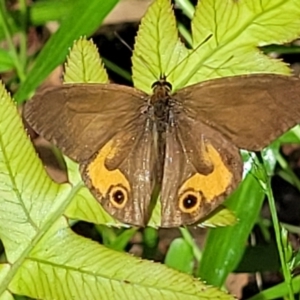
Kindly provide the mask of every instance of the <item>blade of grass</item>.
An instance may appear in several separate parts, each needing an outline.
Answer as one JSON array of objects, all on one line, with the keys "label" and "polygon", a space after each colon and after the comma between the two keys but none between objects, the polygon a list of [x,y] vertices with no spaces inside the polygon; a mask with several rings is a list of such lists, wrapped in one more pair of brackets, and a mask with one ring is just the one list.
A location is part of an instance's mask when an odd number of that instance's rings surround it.
[{"label": "blade of grass", "polygon": [[23,68],[17,52],[12,40],[12,34],[10,28],[10,27],[7,21],[9,18],[9,14],[6,8],[5,3],[6,2],[1,1],[0,4],[0,24],[2,24],[2,28],[4,32],[6,40],[8,44],[13,61],[15,69],[16,69],[18,76],[21,81],[25,81],[25,75],[24,70]]},{"label": "blade of grass", "polygon": [[111,61],[103,57],[101,57],[103,62],[104,63],[106,68],[114,72],[119,75],[125,79],[129,82],[132,83],[131,73],[122,68],[117,65]]},{"label": "blade of grass", "polygon": [[230,226],[223,228],[210,229],[202,256],[199,271],[197,275],[202,279],[215,286],[222,286],[228,274],[234,270],[240,261],[245,249],[245,244],[259,213],[264,198],[264,194],[259,183],[256,178],[257,170],[253,170],[247,176],[236,192],[226,201],[226,206],[235,213],[239,221],[234,226]]},{"label": "blade of grass", "polygon": [[181,9],[182,9],[183,12],[188,18],[192,19],[194,15],[195,9],[191,2],[188,0],[175,0],[176,5]]},{"label": "blade of grass", "polygon": [[21,26],[20,37],[20,47],[19,56],[20,62],[22,66],[22,69],[25,70],[27,63],[27,32],[28,22],[27,5],[25,0],[19,0],[20,14],[20,22]]},{"label": "blade of grass", "polygon": [[271,214],[274,228],[277,247],[279,254],[281,265],[282,270],[284,278],[284,281],[287,287],[287,293],[289,296],[289,300],[295,300],[294,296],[291,273],[288,267],[288,263],[283,247],[280,227],[277,214],[275,202],[271,186],[271,178],[272,177],[268,176],[265,183],[265,192],[268,198]]},{"label": "blade of grass", "polygon": [[190,33],[182,23],[178,23],[178,30],[182,36],[185,40],[188,45],[192,47],[193,43],[192,42],[192,38]]},{"label": "blade of grass", "polygon": [[[265,290],[256,295],[252,297],[247,299],[248,300],[266,300],[277,299],[283,297],[288,293],[288,289],[287,285],[285,282],[278,284],[275,286]],[[291,283],[294,291],[298,293],[299,293],[300,289],[300,276],[296,276],[298,277],[293,278]]]},{"label": "blade of grass", "polygon": [[52,0],[48,1],[40,1],[32,3],[31,8],[30,6],[29,16],[31,24],[36,26],[45,24],[46,22],[56,20],[62,20],[62,19],[67,17],[72,8],[79,0]]},{"label": "blade of grass", "polygon": [[80,0],[74,6],[67,19],[63,21],[60,27],[57,31],[48,41],[38,56],[32,68],[28,74],[24,82],[20,85],[19,89],[15,95],[15,100],[20,103],[27,99],[34,90],[49,74],[53,69],[64,61],[67,55],[69,47],[72,45],[73,41],[83,35],[89,35],[96,30],[107,15],[119,0],[108,0],[99,2],[98,0],[92,0],[88,1]]}]

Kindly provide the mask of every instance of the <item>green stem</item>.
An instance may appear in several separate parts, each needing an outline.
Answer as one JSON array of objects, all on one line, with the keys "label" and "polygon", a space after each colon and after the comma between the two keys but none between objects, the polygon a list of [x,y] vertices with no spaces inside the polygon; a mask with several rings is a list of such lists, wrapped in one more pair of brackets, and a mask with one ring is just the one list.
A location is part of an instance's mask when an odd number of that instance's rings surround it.
[{"label": "green stem", "polygon": [[19,0],[19,4],[21,17],[21,27],[22,29],[20,33],[20,52],[19,54],[20,62],[22,65],[23,73],[25,69],[27,62],[27,24],[27,9],[26,0]]},{"label": "green stem", "polygon": [[280,227],[277,215],[274,197],[272,192],[271,185],[271,179],[269,176],[266,182],[265,191],[268,198],[274,228],[276,239],[277,246],[279,254],[282,269],[286,285],[288,290],[289,300],[294,300],[294,294],[292,284],[292,279],[291,274],[286,261],[285,254],[283,248],[281,234]]},{"label": "green stem", "polygon": [[117,65],[109,60],[105,58],[101,57],[102,60],[105,65],[106,68],[109,69],[125,79],[129,82],[132,82],[132,78],[130,73],[127,71],[121,68]]},{"label": "green stem", "polygon": [[185,27],[183,24],[179,22],[178,25],[178,29],[180,33],[183,37],[189,46],[192,47],[193,45],[193,43],[192,38],[190,33]]},{"label": "green stem", "polygon": [[175,0],[176,5],[181,8],[184,14],[190,19],[192,19],[195,11],[195,9],[192,3],[188,0]]},{"label": "green stem", "polygon": [[25,80],[25,75],[15,47],[12,40],[12,36],[8,25],[6,21],[8,14],[6,10],[5,3],[1,1],[0,2],[0,24],[2,24],[2,27],[6,37],[6,40],[8,44],[10,51],[18,76],[20,78],[20,82]]},{"label": "green stem", "polygon": [[202,254],[195,241],[193,237],[189,231],[188,228],[184,227],[180,227],[179,229],[184,239],[190,246],[193,250],[193,252],[194,256],[198,263],[198,265],[201,259],[202,255]]}]

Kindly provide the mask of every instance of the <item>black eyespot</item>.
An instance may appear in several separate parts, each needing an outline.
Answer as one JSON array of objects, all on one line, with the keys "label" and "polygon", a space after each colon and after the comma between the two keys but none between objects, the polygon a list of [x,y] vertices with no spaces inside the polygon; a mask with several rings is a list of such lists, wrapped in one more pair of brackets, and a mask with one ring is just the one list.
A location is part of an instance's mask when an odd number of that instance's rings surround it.
[{"label": "black eyespot", "polygon": [[198,200],[196,196],[189,194],[183,199],[183,205],[186,209],[190,209],[192,208],[197,204]]},{"label": "black eyespot", "polygon": [[128,200],[128,193],[127,189],[122,186],[112,186],[108,193],[109,200],[114,207],[119,208],[123,208],[126,204]]},{"label": "black eyespot", "polygon": [[182,193],[179,197],[179,201],[178,205],[181,212],[190,214],[195,212],[200,207],[201,203],[202,197],[201,193],[193,190],[186,190],[186,191]]},{"label": "black eyespot", "polygon": [[124,193],[120,190],[118,190],[114,192],[112,196],[114,201],[120,205],[125,201],[125,197]]}]

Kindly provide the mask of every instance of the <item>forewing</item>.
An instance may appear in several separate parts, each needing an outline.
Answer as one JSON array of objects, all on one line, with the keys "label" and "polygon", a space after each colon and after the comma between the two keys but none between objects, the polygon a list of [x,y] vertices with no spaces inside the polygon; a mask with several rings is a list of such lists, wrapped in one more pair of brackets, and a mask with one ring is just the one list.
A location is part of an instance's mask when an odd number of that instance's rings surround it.
[{"label": "forewing", "polygon": [[163,181],[161,193],[162,211],[162,227],[171,227],[192,224],[204,217],[220,204],[237,186],[241,179],[242,173],[242,163],[238,149],[218,132],[212,129],[196,119],[189,118],[185,113],[181,112],[176,117],[173,123],[169,124],[166,135],[166,151],[164,169]]},{"label": "forewing", "polygon": [[110,84],[65,84],[65,85],[49,88],[37,93],[24,107],[24,116],[31,127],[38,133],[61,149],[63,153],[78,162],[84,161],[89,158],[120,131],[132,131],[140,115],[140,111],[144,103],[146,95],[133,88]]},{"label": "forewing", "polygon": [[223,136],[240,148],[255,151],[261,150],[287,130],[300,122],[300,80],[295,77],[267,74],[262,74],[256,75],[251,75],[230,77],[211,80],[191,86],[181,90],[173,96],[182,104],[184,110],[189,117],[200,120],[210,127],[223,134]]}]

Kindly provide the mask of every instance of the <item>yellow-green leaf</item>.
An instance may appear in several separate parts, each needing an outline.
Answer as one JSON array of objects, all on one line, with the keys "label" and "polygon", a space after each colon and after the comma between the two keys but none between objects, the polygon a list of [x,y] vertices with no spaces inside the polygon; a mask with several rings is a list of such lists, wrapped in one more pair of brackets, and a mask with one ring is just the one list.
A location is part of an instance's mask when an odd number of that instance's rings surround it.
[{"label": "yellow-green leaf", "polygon": [[66,63],[65,66],[64,83],[108,83],[108,76],[104,68],[96,46],[91,40],[89,41],[84,38],[75,41],[71,50]]}]

